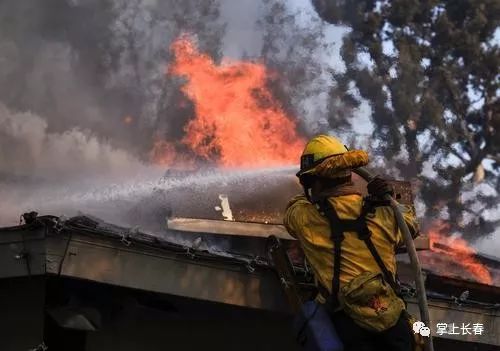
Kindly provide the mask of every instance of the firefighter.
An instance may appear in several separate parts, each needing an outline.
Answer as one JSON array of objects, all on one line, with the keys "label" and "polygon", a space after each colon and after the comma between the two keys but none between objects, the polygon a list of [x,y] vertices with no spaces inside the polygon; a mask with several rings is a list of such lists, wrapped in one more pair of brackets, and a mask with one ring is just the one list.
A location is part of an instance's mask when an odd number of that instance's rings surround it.
[{"label": "firefighter", "polygon": [[[308,142],[301,157],[300,170],[297,175],[304,189],[304,195],[298,195],[289,202],[285,215],[284,223],[289,233],[297,238],[314,273],[319,293],[316,299],[319,303],[326,304],[334,326],[346,351],[381,350],[414,350],[416,346],[404,302],[399,295],[399,287],[395,276],[396,268],[395,250],[404,243],[393,212],[387,201],[383,200],[385,194],[394,194],[389,182],[379,177],[367,184],[368,196],[364,198],[351,181],[351,170],[368,164],[368,154],[360,150],[350,150],[336,138],[320,134]],[[412,206],[402,206],[405,220],[414,238],[418,233],[418,226]]]}]

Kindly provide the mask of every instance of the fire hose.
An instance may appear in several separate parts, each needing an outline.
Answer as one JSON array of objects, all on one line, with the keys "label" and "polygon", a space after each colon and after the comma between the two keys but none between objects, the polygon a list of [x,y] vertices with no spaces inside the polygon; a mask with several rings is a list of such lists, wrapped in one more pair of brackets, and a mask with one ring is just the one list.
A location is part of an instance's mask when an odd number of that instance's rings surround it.
[{"label": "fire hose", "polygon": [[[401,212],[398,202],[394,200],[392,196],[387,194],[384,198],[389,201],[394,212],[398,226],[402,233],[406,248],[410,259],[410,263],[415,283],[421,320],[425,323],[426,326],[430,326],[430,316],[428,306],[427,299],[423,277],[419,260],[412,236]],[[361,167],[354,170],[353,171],[368,182],[375,178],[373,174],[363,167]],[[434,351],[431,334],[429,337],[425,338],[426,343],[425,347],[427,351]]]}]

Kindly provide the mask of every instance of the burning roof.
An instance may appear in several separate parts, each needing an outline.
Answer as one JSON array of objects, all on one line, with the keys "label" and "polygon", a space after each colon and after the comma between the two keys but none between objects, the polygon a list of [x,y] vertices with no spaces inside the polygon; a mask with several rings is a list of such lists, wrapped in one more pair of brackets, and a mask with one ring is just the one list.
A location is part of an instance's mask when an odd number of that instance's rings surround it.
[{"label": "burning roof", "polygon": [[[6,263],[0,266],[0,278],[17,277],[47,274],[54,277],[68,278],[142,290],[165,296],[181,296],[193,299],[280,313],[288,311],[278,277],[274,274],[271,263],[263,256],[244,254],[233,251],[215,251],[200,245],[199,240],[192,240],[190,246],[183,245],[136,230],[113,225],[83,216],[67,219],[49,216],[37,218],[27,217],[29,224],[0,229],[0,250]],[[497,304],[500,288],[429,275],[426,283],[432,321],[482,322],[486,331],[483,336],[466,335],[468,341],[500,345],[495,329],[498,319]],[[308,269],[295,265],[295,273],[301,284],[302,289],[307,290],[310,284]],[[408,307],[414,314],[417,309],[412,286],[404,283],[404,292],[408,300]]]}]

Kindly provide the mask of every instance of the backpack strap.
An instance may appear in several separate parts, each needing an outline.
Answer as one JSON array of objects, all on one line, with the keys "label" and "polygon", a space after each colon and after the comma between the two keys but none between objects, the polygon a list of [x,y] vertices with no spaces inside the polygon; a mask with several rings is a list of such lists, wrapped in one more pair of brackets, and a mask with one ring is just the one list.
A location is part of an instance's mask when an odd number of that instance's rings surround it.
[{"label": "backpack strap", "polygon": [[333,311],[339,306],[338,295],[340,288],[340,276],[341,254],[341,245],[344,238],[344,228],[341,221],[332,205],[329,203],[328,198],[322,198],[318,204],[320,209],[329,221],[330,226],[331,238],[334,245],[334,252],[333,273],[331,293],[327,299],[327,304],[330,310]]},{"label": "backpack strap", "polygon": [[372,234],[368,227],[367,222],[367,215],[374,212],[376,206],[385,206],[385,203],[381,202],[373,202],[365,198],[362,209],[361,213],[358,219],[360,222],[360,228],[361,230],[357,232],[359,240],[363,240],[380,269],[385,279],[389,284],[397,295],[400,296],[400,287],[389,270],[387,268],[371,239]]},{"label": "backpack strap", "polygon": [[[364,242],[380,269],[385,279],[398,296],[400,295],[400,289],[393,276],[388,270],[378,252],[371,239],[371,232],[367,225],[366,217],[369,213],[373,212],[376,206],[384,206],[386,203],[381,203],[369,201],[364,202],[360,216],[354,220],[343,220],[339,218],[336,211],[326,197],[317,202],[321,211],[327,218],[329,222],[331,235],[331,239],[334,245],[334,255],[333,274],[331,294],[327,297],[327,305],[332,312],[339,306],[338,295],[340,288],[341,245],[344,238],[344,232],[356,232],[359,239],[364,241]],[[325,296],[323,291],[327,290],[320,286],[320,292]]]}]

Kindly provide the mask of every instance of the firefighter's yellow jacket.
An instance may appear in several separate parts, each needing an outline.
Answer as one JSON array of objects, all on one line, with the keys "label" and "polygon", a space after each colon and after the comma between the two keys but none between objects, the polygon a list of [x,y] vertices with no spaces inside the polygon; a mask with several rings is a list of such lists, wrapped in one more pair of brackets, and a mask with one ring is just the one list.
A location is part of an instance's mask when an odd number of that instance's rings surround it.
[{"label": "firefighter's yellow jacket", "polygon": [[[289,202],[284,219],[284,223],[289,233],[299,240],[306,256],[319,283],[331,292],[333,272],[333,243],[330,237],[330,229],[328,219],[320,214],[317,208],[302,195],[298,195]],[[397,228],[396,220],[392,209],[388,206],[376,207],[375,214],[367,216],[367,224],[372,234],[371,238],[376,248],[389,271],[395,275],[396,270],[395,249],[403,244],[402,234]],[[352,279],[365,271],[379,272],[380,269],[363,241],[358,238],[357,233],[347,231],[341,248],[342,254],[340,273],[340,288]],[[350,185],[336,188],[326,196],[334,207],[340,219],[356,219],[360,214],[364,198]],[[409,206],[401,206],[405,220],[414,237],[418,236],[418,226],[413,208]],[[318,297],[321,302],[324,298]]]}]

